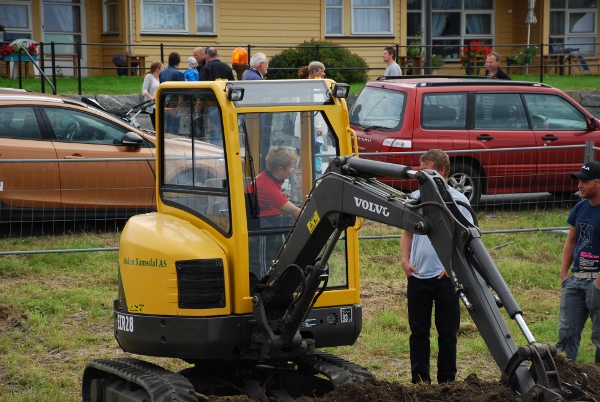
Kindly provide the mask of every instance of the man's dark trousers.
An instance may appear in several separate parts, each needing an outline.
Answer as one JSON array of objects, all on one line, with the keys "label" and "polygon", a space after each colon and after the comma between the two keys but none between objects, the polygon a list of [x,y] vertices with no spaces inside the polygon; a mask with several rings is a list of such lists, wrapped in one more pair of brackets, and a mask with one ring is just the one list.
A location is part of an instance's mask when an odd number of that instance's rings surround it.
[{"label": "man's dark trousers", "polygon": [[422,279],[414,277],[408,278],[407,294],[409,318],[409,323],[411,331],[410,340],[410,351],[412,382],[430,382],[430,334],[432,310],[435,302],[435,324],[438,334],[438,364],[437,379],[439,383],[454,381],[456,374],[457,334],[460,323],[460,309],[458,298],[454,291],[454,287],[449,277]]}]

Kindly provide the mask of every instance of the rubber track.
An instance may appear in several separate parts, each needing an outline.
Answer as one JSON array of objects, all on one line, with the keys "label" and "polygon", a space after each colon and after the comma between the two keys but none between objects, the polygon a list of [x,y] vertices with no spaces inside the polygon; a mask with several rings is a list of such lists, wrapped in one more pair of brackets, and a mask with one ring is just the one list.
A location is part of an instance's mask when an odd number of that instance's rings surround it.
[{"label": "rubber track", "polygon": [[373,377],[369,370],[364,367],[341,358],[324,352],[315,352],[314,354],[302,357],[298,359],[299,366],[313,373],[317,373],[325,375],[332,383],[334,387],[352,382],[361,383],[367,378]]},{"label": "rubber track", "polygon": [[198,402],[197,398],[189,393],[193,387],[189,380],[183,376],[169,371],[161,367],[151,363],[132,358],[119,358],[117,359],[98,359],[90,361],[87,366],[118,377],[136,384],[145,389],[149,395],[152,402]]}]

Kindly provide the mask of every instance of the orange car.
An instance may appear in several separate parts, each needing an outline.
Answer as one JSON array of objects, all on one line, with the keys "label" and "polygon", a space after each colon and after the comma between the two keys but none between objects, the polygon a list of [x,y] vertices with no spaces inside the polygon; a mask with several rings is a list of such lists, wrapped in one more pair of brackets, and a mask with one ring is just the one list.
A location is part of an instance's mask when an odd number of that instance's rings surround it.
[{"label": "orange car", "polygon": [[[69,98],[30,92],[0,89],[0,221],[47,221],[59,219],[92,219],[125,218],[155,209],[155,168],[156,144],[154,133],[139,130],[103,111]],[[193,149],[204,157],[193,166],[184,151],[189,152],[190,147],[182,144],[191,140],[182,135],[165,142],[172,155],[177,155],[182,161],[177,171],[170,172],[170,180],[176,183],[193,180],[202,186],[204,180],[215,177],[222,168],[223,148],[198,141]]]}]

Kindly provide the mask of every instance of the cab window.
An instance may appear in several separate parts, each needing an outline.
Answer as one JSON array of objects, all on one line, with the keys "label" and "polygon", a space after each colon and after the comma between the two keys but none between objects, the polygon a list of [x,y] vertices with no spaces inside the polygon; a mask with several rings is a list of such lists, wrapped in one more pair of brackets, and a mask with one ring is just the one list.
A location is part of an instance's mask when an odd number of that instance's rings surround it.
[{"label": "cab window", "polygon": [[[280,206],[282,202],[289,202],[301,208],[313,185],[319,185],[318,179],[323,176],[330,162],[339,154],[337,142],[326,115],[319,111],[298,111],[281,113],[250,113],[239,116],[240,142],[244,162],[242,169],[245,177],[244,190],[246,200],[249,237],[250,289],[267,273],[282,246],[294,222],[295,218],[289,214]],[[332,273],[328,286],[342,286],[347,285],[345,243],[341,241],[337,245],[335,254],[330,261],[330,269]],[[273,173],[273,158],[292,159],[297,159],[291,165],[281,170],[282,174]]]},{"label": "cab window", "polygon": [[224,148],[223,147],[223,128],[220,110],[215,95],[209,90],[191,92],[164,91],[162,95],[163,110],[159,111],[159,126],[163,133],[162,170],[161,185],[161,198],[166,205],[173,205],[201,217],[224,233],[229,234],[231,229],[229,184],[227,179]]}]

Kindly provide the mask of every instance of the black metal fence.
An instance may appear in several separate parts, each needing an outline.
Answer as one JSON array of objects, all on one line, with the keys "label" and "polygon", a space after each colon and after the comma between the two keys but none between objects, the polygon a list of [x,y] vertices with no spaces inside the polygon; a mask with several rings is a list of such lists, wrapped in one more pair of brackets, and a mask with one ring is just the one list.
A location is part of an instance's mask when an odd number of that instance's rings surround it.
[{"label": "black metal fence", "polygon": [[[583,46],[596,49],[598,44],[570,44],[570,48],[560,47],[550,43],[528,44],[503,44],[481,45],[468,43],[464,46],[444,47],[433,45],[406,46],[382,41],[380,44],[358,45],[344,45],[346,49],[358,54],[372,53],[373,49],[382,49],[388,45],[396,48],[396,59],[406,74],[412,75],[433,74],[437,72],[454,75],[480,75],[485,69],[485,55],[493,50],[501,55],[503,68],[514,74],[521,73],[539,76],[539,81],[543,83],[545,75],[598,74],[600,64],[596,53],[582,53],[578,51]],[[52,88],[57,86],[56,78],[62,75],[75,75],[79,82],[79,94],[81,94],[81,78],[91,72],[112,75],[120,73],[130,75],[143,75],[148,70],[153,58],[165,61],[170,52],[177,51],[181,54],[191,54],[192,50],[189,46],[175,45],[161,43],[145,44],[115,43],[46,43],[41,42],[38,47],[39,73],[48,79],[41,82],[41,92],[46,92],[46,85]],[[247,44],[238,46],[219,45],[219,50],[225,62],[230,59],[229,54],[239,46],[247,50],[249,57],[255,52],[263,52],[269,55],[277,54],[286,49],[300,48],[296,45],[284,46],[271,46]],[[371,74],[383,74],[385,67],[377,57],[378,66],[362,68],[328,67],[329,71],[351,69],[365,70]],[[90,54],[90,49],[99,49],[98,53],[103,55],[101,62],[93,65],[87,62],[83,54]],[[301,46],[314,49],[314,60],[320,60],[322,51],[332,46]],[[17,77],[20,81],[26,73],[19,62]],[[297,70],[300,66],[290,66],[271,70]],[[27,61],[27,56],[23,55],[22,59]]]}]

